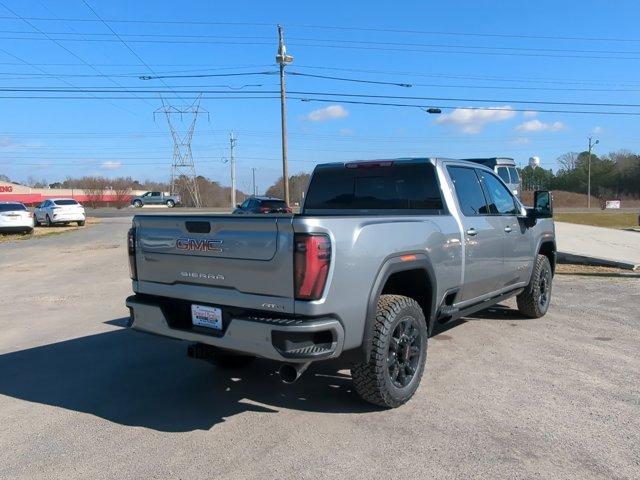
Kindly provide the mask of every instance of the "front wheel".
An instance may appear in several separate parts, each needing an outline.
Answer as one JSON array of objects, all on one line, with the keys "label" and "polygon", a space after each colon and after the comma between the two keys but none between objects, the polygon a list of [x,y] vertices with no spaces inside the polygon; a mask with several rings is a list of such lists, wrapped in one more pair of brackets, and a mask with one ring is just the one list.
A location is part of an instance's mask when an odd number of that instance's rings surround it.
[{"label": "front wheel", "polygon": [[548,258],[544,255],[537,255],[530,283],[523,292],[516,297],[519,312],[525,316],[532,318],[539,318],[545,315],[549,307],[551,298],[552,280],[552,269]]},{"label": "front wheel", "polygon": [[78,227],[83,227],[85,225],[85,221],[84,220],[82,221],[78,221],[77,224]]},{"label": "front wheel", "polygon": [[424,314],[418,303],[410,298],[398,295],[382,295],[378,302],[375,322],[370,342],[371,355],[368,361],[354,365],[351,371],[355,390],[364,401],[387,408],[395,408],[405,403],[413,396],[419,385],[426,364],[428,334]]},{"label": "front wheel", "polygon": [[141,208],[143,205],[141,201],[139,200],[134,200],[133,202],[133,206],[137,208]]},{"label": "front wheel", "polygon": [[51,227],[53,226],[53,222],[52,222],[50,217],[47,213],[45,220],[45,226],[47,227]]}]

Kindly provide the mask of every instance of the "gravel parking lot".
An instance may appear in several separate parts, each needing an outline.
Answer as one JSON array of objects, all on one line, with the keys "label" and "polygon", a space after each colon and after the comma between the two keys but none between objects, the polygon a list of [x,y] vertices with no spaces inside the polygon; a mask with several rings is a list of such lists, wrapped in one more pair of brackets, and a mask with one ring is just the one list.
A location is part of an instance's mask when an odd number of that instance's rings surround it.
[{"label": "gravel parking lot", "polygon": [[129,218],[103,218],[99,225],[69,233],[0,245],[1,290],[0,316],[0,478],[220,478],[224,479],[265,478],[640,478],[640,278],[556,276],[553,303],[547,316],[536,321],[519,318],[512,302],[441,329],[430,341],[428,368],[419,391],[410,403],[393,411],[381,411],[359,401],[351,389],[348,371],[333,363],[314,365],[295,385],[280,384],[273,364],[262,360],[250,369],[231,372],[185,357],[186,344],[124,329],[124,299],[130,292],[124,240]]}]

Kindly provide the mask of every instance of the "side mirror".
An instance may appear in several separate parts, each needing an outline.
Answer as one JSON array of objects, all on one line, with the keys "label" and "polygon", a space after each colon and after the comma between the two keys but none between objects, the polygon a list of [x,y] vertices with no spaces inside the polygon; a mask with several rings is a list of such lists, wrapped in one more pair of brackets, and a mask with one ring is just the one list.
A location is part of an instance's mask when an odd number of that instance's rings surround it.
[{"label": "side mirror", "polygon": [[237,208],[241,208],[241,204],[237,204],[236,207]]},{"label": "side mirror", "polygon": [[553,202],[551,193],[548,191],[534,191],[534,209],[537,218],[549,218],[553,217]]}]

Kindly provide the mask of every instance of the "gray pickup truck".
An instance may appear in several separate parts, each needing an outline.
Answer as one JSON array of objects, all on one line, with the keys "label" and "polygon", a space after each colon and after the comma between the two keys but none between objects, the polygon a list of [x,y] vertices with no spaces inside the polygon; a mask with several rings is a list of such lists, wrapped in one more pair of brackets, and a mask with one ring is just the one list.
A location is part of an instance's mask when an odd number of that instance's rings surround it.
[{"label": "gray pickup truck", "polygon": [[132,329],[190,341],[189,355],[213,361],[223,367],[240,367],[259,356],[281,362],[280,375],[285,382],[295,381],[311,362],[339,357],[350,364],[355,389],[364,400],[385,407],[396,407],[408,401],[416,391],[425,367],[428,340],[436,322],[446,322],[472,314],[515,295],[520,313],[535,318],[543,316],[549,307],[556,255],[551,195],[547,191],[536,192],[534,208],[525,208],[499,177],[487,167],[463,161],[427,158],[404,159],[322,164],[315,168],[300,214],[229,216],[201,214],[165,215],[136,215],[128,235],[128,248],[134,295],[127,298]]},{"label": "gray pickup truck", "polygon": [[135,207],[140,208],[145,205],[165,205],[170,208],[180,204],[180,196],[157,191],[149,191],[140,196],[134,197],[131,200],[131,205]]}]

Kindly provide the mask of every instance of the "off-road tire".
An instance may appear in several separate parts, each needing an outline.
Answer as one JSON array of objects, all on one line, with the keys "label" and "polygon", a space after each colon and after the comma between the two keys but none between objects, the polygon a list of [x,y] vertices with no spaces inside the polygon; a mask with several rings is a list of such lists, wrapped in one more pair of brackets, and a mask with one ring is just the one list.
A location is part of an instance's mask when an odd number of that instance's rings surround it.
[{"label": "off-road tire", "polygon": [[213,354],[211,359],[216,366],[225,369],[237,369],[247,367],[255,361],[256,357],[247,355],[236,354],[221,350],[216,350]]},{"label": "off-road tire", "polygon": [[77,224],[78,227],[82,227],[85,226],[85,221],[78,221]]},{"label": "off-road tire", "polygon": [[[381,295],[377,305],[376,317],[370,342],[371,353],[368,361],[355,364],[351,370],[354,388],[360,397],[367,402],[387,408],[393,408],[398,407],[407,402],[414,394],[418,387],[425,368],[427,352],[427,327],[423,311],[415,300],[401,295]],[[413,346],[419,349],[418,356],[413,373],[407,384],[401,387],[395,384],[390,371],[391,357],[397,356],[398,343],[394,337],[401,323],[407,324],[407,320],[417,331],[418,337]],[[396,351],[392,352],[391,344],[393,340]]]},{"label": "off-road tire", "polygon": [[518,310],[523,315],[530,318],[539,318],[545,315],[550,304],[552,287],[552,269],[548,258],[544,255],[537,255],[530,282],[523,292],[516,297]]}]

